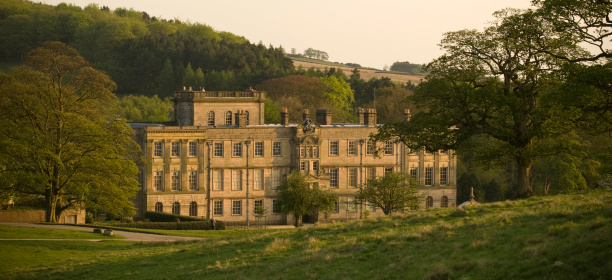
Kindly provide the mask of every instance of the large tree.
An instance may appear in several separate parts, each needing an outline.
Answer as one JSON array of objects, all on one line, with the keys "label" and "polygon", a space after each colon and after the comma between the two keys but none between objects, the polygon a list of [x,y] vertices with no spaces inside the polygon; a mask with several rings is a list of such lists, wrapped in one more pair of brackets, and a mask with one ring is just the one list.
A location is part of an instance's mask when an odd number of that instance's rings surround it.
[{"label": "large tree", "polygon": [[116,85],[106,74],[91,67],[73,48],[58,42],[49,42],[28,54],[24,65],[13,69],[9,75],[2,76],[0,87],[0,120],[3,129],[0,133],[0,155],[3,167],[0,173],[2,188],[22,196],[44,197],[47,222],[57,222],[63,210],[84,205],[90,210],[103,210],[112,215],[132,215],[135,209],[129,199],[135,195],[138,185],[136,178],[138,171],[135,162],[140,149],[131,137],[133,131],[125,122],[115,118],[117,99],[112,91]]},{"label": "large tree", "polygon": [[424,146],[429,150],[456,148],[463,142],[474,136],[486,137],[487,143],[474,151],[482,162],[505,164],[510,160],[514,162],[514,186],[512,192],[513,197],[525,197],[534,193],[529,180],[532,162],[537,158],[563,152],[570,138],[566,136],[574,128],[571,119],[566,117],[556,99],[555,93],[563,78],[559,71],[564,62],[543,51],[538,45],[555,45],[557,52],[570,56],[582,54],[584,50],[571,40],[558,40],[555,36],[556,32],[553,25],[541,20],[540,16],[532,11],[518,11],[509,9],[495,13],[499,19],[483,31],[468,30],[446,33],[441,46],[447,53],[427,65],[430,72],[426,81],[420,84],[412,98],[420,110],[411,119],[409,123],[398,123],[385,126],[378,134],[379,138],[395,137],[414,148]]},{"label": "large tree", "polygon": [[414,208],[418,206],[419,199],[416,180],[409,175],[405,173],[388,172],[382,177],[367,180],[366,185],[361,188],[357,194],[356,199],[365,201],[371,205],[381,208],[385,215],[389,215],[395,212],[403,210],[409,207]]},{"label": "large tree", "polygon": [[280,206],[280,212],[286,214],[293,214],[295,219],[295,226],[300,227],[302,223],[302,216],[307,215],[314,214],[320,211],[331,211],[337,198],[335,194],[329,190],[325,190],[318,186],[310,183],[305,175],[299,172],[295,172],[288,175],[277,188],[278,202]]}]

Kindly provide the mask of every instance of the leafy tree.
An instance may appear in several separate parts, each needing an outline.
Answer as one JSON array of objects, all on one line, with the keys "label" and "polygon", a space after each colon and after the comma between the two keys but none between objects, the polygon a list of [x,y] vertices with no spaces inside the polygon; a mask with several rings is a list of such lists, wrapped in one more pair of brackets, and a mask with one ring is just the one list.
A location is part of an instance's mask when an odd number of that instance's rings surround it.
[{"label": "leafy tree", "polygon": [[128,95],[120,98],[118,105],[118,114],[128,122],[165,122],[169,121],[168,111],[173,108],[173,102],[167,97],[162,100],[156,94],[152,97]]},{"label": "leafy tree", "polygon": [[320,211],[331,211],[337,198],[335,194],[329,190],[324,190],[317,185],[311,186],[306,176],[299,172],[295,172],[288,175],[276,189],[281,213],[288,214],[293,214],[295,218],[295,226],[299,228],[302,224],[302,216],[316,213]]},{"label": "leafy tree", "polygon": [[365,186],[361,188],[356,196],[356,199],[365,201],[370,204],[375,206],[381,208],[385,215],[389,215],[395,212],[400,211],[408,207],[413,208],[418,207],[418,204],[420,197],[416,188],[416,180],[409,175],[405,173],[388,172],[382,177],[376,178],[368,180]]},{"label": "leafy tree", "polygon": [[422,71],[422,66],[418,64],[413,64],[407,61],[403,62],[395,62],[391,65],[390,70],[393,71],[403,72],[407,73],[416,74],[420,74],[424,71]]},{"label": "leafy tree", "polygon": [[485,200],[481,185],[478,179],[474,173],[468,172],[462,174],[459,178],[457,182],[457,204],[460,204],[466,201],[469,201],[470,199],[472,187],[474,191],[475,200],[481,202]]},{"label": "leafy tree", "polygon": [[117,100],[112,91],[116,85],[102,72],[94,69],[72,48],[60,42],[51,42],[28,53],[25,65],[13,69],[10,75],[2,77],[0,85],[0,119],[3,129],[0,133],[0,156],[4,167],[0,175],[0,187],[25,196],[44,197],[47,222],[56,222],[63,211],[84,203],[88,210],[97,211],[101,209],[114,216],[134,215],[135,211],[130,199],[134,196],[138,188],[136,177],[138,170],[135,162],[138,158],[139,147],[131,138],[133,131],[124,121],[115,119],[114,111]]}]

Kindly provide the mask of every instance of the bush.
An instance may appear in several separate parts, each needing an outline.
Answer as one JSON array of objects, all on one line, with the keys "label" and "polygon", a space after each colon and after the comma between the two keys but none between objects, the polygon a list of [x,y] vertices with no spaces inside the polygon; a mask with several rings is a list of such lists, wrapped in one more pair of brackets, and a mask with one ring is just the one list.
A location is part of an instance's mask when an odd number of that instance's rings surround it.
[{"label": "bush", "polygon": [[183,216],[172,214],[160,212],[149,211],[145,213],[144,218],[147,219],[152,222],[183,222],[200,221],[204,221],[204,219],[196,217],[187,216]]},{"label": "bush", "polygon": [[[201,220],[199,221],[177,222],[150,222],[128,223],[123,223],[113,224],[113,226],[120,227],[147,229],[170,230],[211,230],[210,224],[210,220]],[[224,230],[226,227],[224,222],[220,221],[216,221],[215,226],[215,230]]]}]

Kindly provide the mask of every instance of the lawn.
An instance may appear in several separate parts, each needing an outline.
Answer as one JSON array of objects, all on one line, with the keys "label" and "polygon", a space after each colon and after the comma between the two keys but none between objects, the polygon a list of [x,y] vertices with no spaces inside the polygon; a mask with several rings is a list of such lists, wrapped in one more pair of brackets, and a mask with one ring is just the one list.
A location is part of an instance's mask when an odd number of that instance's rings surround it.
[{"label": "lawn", "polygon": [[313,227],[305,229],[267,230],[200,231],[182,233],[205,238],[205,240],[177,243],[144,243],[113,240],[100,242],[0,241],[3,253],[0,257],[0,275],[9,279],[71,279],[90,278],[113,279],[133,278],[138,279],[423,279],[608,279],[612,271],[612,190],[596,190],[577,194],[541,197],[472,206],[464,210],[438,209]]}]

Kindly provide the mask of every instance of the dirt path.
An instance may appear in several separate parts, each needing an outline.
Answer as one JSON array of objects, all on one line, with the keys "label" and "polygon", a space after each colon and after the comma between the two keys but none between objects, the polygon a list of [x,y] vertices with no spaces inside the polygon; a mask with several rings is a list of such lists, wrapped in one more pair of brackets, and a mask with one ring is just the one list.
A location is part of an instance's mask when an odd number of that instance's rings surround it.
[{"label": "dirt path", "polygon": [[[113,234],[121,236],[126,239],[112,239],[115,240],[131,241],[154,242],[169,242],[182,241],[199,240],[203,240],[202,238],[173,236],[161,235],[142,233],[129,232],[116,230],[113,230]],[[93,232],[94,228],[89,227],[85,227],[65,225],[46,225],[38,224],[16,223],[0,223],[1,224],[16,226],[39,227],[54,228],[59,229],[76,230]],[[101,239],[1,239],[4,240],[80,240],[101,241]]]}]

